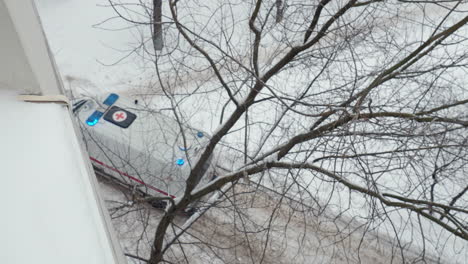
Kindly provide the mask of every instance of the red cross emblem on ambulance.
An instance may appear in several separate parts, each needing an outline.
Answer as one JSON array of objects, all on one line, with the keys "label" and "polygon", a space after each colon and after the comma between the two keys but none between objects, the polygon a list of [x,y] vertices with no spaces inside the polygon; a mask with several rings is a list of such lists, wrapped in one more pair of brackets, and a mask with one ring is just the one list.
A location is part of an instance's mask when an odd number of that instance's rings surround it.
[{"label": "red cross emblem on ambulance", "polygon": [[123,111],[117,111],[113,113],[112,118],[114,121],[118,122],[122,122],[126,120],[127,118],[127,113]]},{"label": "red cross emblem on ambulance", "polygon": [[106,112],[104,116],[104,120],[112,123],[113,124],[122,128],[128,128],[133,122],[137,117],[135,114],[125,109],[115,106],[111,106]]}]

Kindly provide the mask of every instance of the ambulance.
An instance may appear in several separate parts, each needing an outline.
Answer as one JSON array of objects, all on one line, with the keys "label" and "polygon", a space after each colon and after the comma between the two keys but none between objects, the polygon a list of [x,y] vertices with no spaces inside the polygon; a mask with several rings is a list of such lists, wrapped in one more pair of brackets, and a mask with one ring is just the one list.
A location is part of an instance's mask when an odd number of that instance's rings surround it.
[{"label": "ambulance", "polygon": [[[202,130],[193,128],[176,120],[162,113],[139,104],[137,100],[131,100],[122,97],[115,93],[111,93],[102,100],[89,97],[85,97],[73,100],[73,111],[80,125],[91,162],[98,173],[108,176],[133,190],[137,190],[145,195],[176,198],[182,195],[192,166],[209,140],[209,135]],[[209,172],[211,157],[204,169],[204,174],[197,180],[198,184],[205,184],[212,178]],[[151,204],[156,207],[165,207],[166,203],[158,202]]]}]

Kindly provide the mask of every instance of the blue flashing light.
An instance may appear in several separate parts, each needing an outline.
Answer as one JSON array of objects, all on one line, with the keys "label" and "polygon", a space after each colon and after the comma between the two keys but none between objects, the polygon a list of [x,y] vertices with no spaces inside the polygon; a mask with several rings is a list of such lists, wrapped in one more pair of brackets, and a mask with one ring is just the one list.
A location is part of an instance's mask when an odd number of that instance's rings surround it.
[{"label": "blue flashing light", "polygon": [[90,125],[88,126],[93,126],[98,123],[99,119],[103,116],[103,112],[95,110],[91,115],[90,115],[86,121],[86,124]]},{"label": "blue flashing light", "polygon": [[179,159],[177,159],[176,164],[179,166],[183,166],[185,162],[185,160],[181,158]]},{"label": "blue flashing light", "polygon": [[110,106],[112,106],[119,98],[118,94],[112,93],[104,100],[103,104]]},{"label": "blue flashing light", "polygon": [[87,120],[89,121],[86,121],[86,122],[89,126],[93,126],[100,120],[96,119],[92,121]]},{"label": "blue flashing light", "polygon": [[200,131],[197,133],[197,137],[202,138],[204,135],[204,133]]}]

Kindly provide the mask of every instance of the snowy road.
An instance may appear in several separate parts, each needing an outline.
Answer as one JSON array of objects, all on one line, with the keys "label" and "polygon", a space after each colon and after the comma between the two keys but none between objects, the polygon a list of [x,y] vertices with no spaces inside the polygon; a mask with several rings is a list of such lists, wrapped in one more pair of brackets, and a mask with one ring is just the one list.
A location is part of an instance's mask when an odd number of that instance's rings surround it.
[{"label": "snowy road", "polygon": [[[257,190],[255,197],[245,196],[240,208],[251,223],[243,227],[255,229],[256,223],[262,223],[269,220],[273,211],[279,210],[278,216],[275,216],[269,228],[270,236],[275,238],[270,242],[265,259],[265,263],[334,263],[338,264],[361,262],[379,264],[388,263],[391,258],[394,263],[402,263],[398,252],[392,252],[391,241],[388,237],[380,236],[369,231],[365,241],[361,241],[364,229],[356,222],[351,222],[347,219],[336,219],[332,214],[328,217],[324,214],[318,217],[313,215],[314,209],[303,204],[290,200],[285,202],[278,208],[276,204],[282,197],[267,190]],[[261,247],[265,238],[266,230],[253,232],[247,236],[240,230],[233,229],[233,223],[237,221],[230,208],[225,206],[230,202],[225,200],[209,211],[197,222],[193,225],[191,230],[180,238],[180,242],[185,244],[183,253],[178,247],[171,248],[174,262],[183,261],[184,256],[192,263],[240,263],[251,262],[250,256],[261,256],[263,251]],[[131,194],[128,190],[100,177],[100,189],[118,233],[124,252],[136,256],[147,257],[157,224],[163,213],[161,210],[152,208],[149,204],[130,204]],[[173,231],[181,227],[188,218],[182,216],[178,216],[173,227]],[[242,185],[235,191],[248,193],[252,192],[252,186]],[[304,216],[299,210],[310,210],[308,222],[304,223]],[[431,261],[430,257],[426,256],[427,263],[439,263],[435,260]],[[129,257],[129,263],[143,263]]]}]

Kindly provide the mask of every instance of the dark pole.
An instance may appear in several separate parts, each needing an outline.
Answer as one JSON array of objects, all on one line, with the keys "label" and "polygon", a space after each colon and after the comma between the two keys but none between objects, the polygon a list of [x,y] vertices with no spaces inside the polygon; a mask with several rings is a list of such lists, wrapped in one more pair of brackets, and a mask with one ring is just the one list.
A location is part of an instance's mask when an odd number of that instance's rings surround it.
[{"label": "dark pole", "polygon": [[163,46],[162,29],[162,25],[161,21],[162,17],[162,0],[153,0],[153,43],[155,51],[159,51],[162,50]]}]

